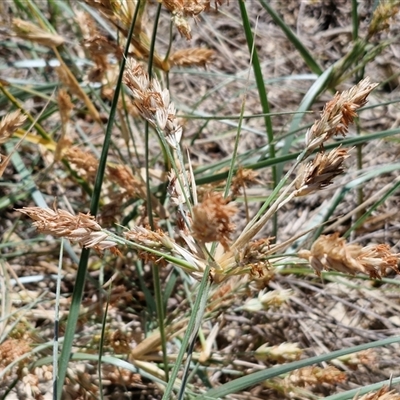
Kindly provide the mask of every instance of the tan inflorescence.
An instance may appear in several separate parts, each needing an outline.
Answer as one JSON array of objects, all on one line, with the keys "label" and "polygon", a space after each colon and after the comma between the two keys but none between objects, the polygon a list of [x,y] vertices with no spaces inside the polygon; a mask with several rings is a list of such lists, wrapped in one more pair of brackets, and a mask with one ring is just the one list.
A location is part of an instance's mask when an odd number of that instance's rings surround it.
[{"label": "tan inflorescence", "polygon": [[341,93],[337,92],[333,99],[327,103],[322,112],[321,116],[306,133],[306,148],[311,151],[322,145],[331,137],[339,134],[345,136],[348,130],[349,124],[352,123],[356,115],[356,110],[366,104],[368,95],[378,84],[369,82],[371,80],[367,77],[351,88]]},{"label": "tan inflorescence", "polygon": [[310,250],[299,250],[298,257],[308,260],[312,268],[313,268],[319,276],[323,270],[332,270],[354,275],[361,273],[368,275],[372,278],[380,278],[385,275],[388,270],[392,270],[399,274],[397,265],[399,259],[398,254],[394,254],[390,252],[389,246],[384,244],[376,245],[370,245],[365,247],[355,244],[347,244],[344,238],[340,238],[338,233],[330,235],[321,235],[313,244]]},{"label": "tan inflorescence", "polygon": [[55,210],[37,207],[25,207],[17,211],[27,215],[35,221],[33,224],[40,232],[58,237],[63,237],[79,244],[85,248],[93,248],[98,251],[103,251],[106,249],[116,250],[116,243],[108,239],[108,235],[104,232],[99,224],[95,221],[94,217],[87,214],[80,213],[76,216],[71,214],[67,211],[59,209]]},{"label": "tan inflorescence", "polygon": [[170,100],[169,89],[162,89],[160,84],[157,79],[150,80],[149,76],[141,64],[140,64],[132,58],[127,61],[126,71],[123,79],[125,84],[131,89],[135,103],[141,116],[154,126],[159,128],[165,135],[167,141],[171,147],[176,148],[181,139],[182,133],[182,129],[176,116],[176,111],[174,105]]},{"label": "tan inflorescence", "polygon": [[191,227],[193,233],[193,237],[204,243],[217,241],[221,243],[226,250],[229,248],[229,242],[230,236],[234,231],[235,225],[231,223],[231,217],[237,213],[237,208],[233,205],[229,205],[227,200],[219,193],[209,193],[201,203],[193,208],[193,223]]},{"label": "tan inflorescence", "polygon": [[329,153],[319,152],[313,161],[312,161],[302,165],[299,169],[295,183],[296,191],[296,196],[303,196],[324,188],[332,184],[335,177],[343,173],[343,163],[345,159],[349,157],[347,150],[339,147]]},{"label": "tan inflorescence", "polygon": [[26,115],[22,114],[20,110],[16,110],[7,114],[1,119],[0,124],[0,144],[5,143],[17,130],[19,128],[23,125],[27,117]]}]

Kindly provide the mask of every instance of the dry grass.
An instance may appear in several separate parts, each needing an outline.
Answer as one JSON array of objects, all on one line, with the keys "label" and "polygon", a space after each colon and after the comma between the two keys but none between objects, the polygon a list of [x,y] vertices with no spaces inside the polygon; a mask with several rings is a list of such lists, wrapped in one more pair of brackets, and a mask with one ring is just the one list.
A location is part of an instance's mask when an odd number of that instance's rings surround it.
[{"label": "dry grass", "polygon": [[[274,142],[269,141],[248,49],[237,2],[163,0],[154,48],[150,46],[158,2],[149,2],[137,19],[113,123],[108,126],[126,38],[135,12],[134,2],[114,3],[103,0],[85,1],[92,9],[73,2],[69,20],[63,18],[57,4],[46,10],[40,2],[26,2],[25,9],[10,5],[19,18],[2,17],[8,29],[4,51],[8,64],[1,66],[0,99],[5,110],[0,121],[1,167],[0,359],[0,396],[7,399],[52,399],[54,365],[51,355],[55,321],[59,319],[59,337],[73,340],[72,355],[60,399],[157,399],[165,396],[166,370],[170,379],[178,365],[174,391],[186,384],[186,398],[195,398],[235,379],[358,345],[393,337],[400,334],[398,272],[399,245],[397,137],[384,132],[398,126],[398,78],[396,60],[399,19],[396,1],[383,3],[372,16],[372,5],[365,1],[358,8],[360,42],[352,43],[354,23],[349,2],[273,2],[273,6],[324,70],[336,65],[320,96],[310,103],[313,113],[294,114],[317,77],[308,75],[311,67],[259,2],[246,2],[248,16],[256,32],[255,45],[268,95]],[[317,399],[399,376],[398,342],[300,367],[232,392],[227,399]],[[344,398],[399,400],[393,387],[382,387],[364,396],[351,394]],[[186,355],[185,338],[191,343],[190,381],[186,382],[180,356]],[[58,66],[34,67],[35,58],[58,60]],[[108,133],[111,133],[107,162],[102,153]],[[293,116],[302,115],[300,129],[294,128]],[[93,249],[83,270],[84,249]],[[69,239],[60,258],[60,238]],[[72,300],[80,286],[83,291],[82,299]],[[74,313],[78,324],[69,332]],[[280,180],[275,182],[275,173],[282,167]],[[271,145],[276,149],[276,159],[270,156]],[[32,3],[45,17],[33,13]],[[23,59],[30,68],[18,66]],[[153,69],[147,71],[150,55]]]}]

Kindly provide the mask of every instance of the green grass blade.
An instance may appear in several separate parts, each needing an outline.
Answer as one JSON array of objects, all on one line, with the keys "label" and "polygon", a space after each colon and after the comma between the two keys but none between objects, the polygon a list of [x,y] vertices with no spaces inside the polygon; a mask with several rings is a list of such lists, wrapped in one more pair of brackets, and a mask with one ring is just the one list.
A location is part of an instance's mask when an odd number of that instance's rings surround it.
[{"label": "green grass blade", "polygon": [[387,192],[382,198],[369,208],[369,210],[363,213],[363,215],[354,222],[351,226],[345,233],[342,237],[348,237],[351,233],[352,232],[360,227],[369,217],[377,208],[381,205],[391,196],[397,192],[400,187],[400,182],[396,182],[394,186],[389,190]]},{"label": "green grass blade", "polygon": [[[254,73],[263,114],[264,114],[264,121],[268,138],[269,150],[269,157],[274,160],[275,157],[274,137],[272,123],[270,116],[270,110],[267,93],[257,50],[254,44],[254,39],[249,19],[247,13],[245,2],[239,0],[239,5],[248,48],[251,55],[251,62],[253,66]],[[273,187],[275,188],[278,183],[278,179],[276,167],[272,165],[272,173]],[[277,237],[277,214],[275,214],[273,218],[273,231],[272,236]]]},{"label": "green grass blade", "polygon": [[359,21],[358,10],[358,0],[352,0],[352,35],[353,41],[357,40],[358,38]]},{"label": "green grass blade", "polygon": [[[74,288],[70,310],[59,364],[58,388],[57,395],[57,399],[61,400],[63,386],[66,376],[71,353],[76,325],[79,317],[80,307],[86,279],[86,273],[89,259],[90,249],[83,249],[81,255],[77,273],[76,284]],[[96,215],[99,203],[102,184],[104,176],[108,152],[111,141],[111,137],[117,106],[119,94],[121,88],[124,69],[131,39],[136,19],[136,13],[132,22],[128,36],[124,56],[121,62],[120,70],[108,121],[102,151],[95,182],[93,194],[91,201],[90,211],[92,215]]]},{"label": "green grass blade", "polygon": [[[162,291],[159,267],[156,263],[152,263],[152,275],[158,323],[161,339],[161,343],[165,376],[167,382],[169,378],[168,361],[166,342],[167,342],[165,328],[164,305],[163,295]],[[146,120],[145,137],[145,160],[147,199],[147,214],[151,228],[154,229],[153,213],[151,196],[152,194],[150,186],[151,178],[150,179],[149,146],[150,146],[149,139],[149,122]],[[153,64],[158,25],[162,7],[162,3],[158,3],[157,9],[154,21],[153,29],[150,47],[148,66],[148,74],[151,80],[153,68]]]},{"label": "green grass blade", "polygon": [[174,385],[182,364],[190,340],[193,340],[200,326],[204,312],[210,286],[209,277],[210,266],[208,264],[201,282],[198,288],[198,295],[196,296],[196,300],[192,310],[190,319],[188,324],[187,329],[182,341],[180,350],[176,359],[174,367],[171,373],[170,379],[166,388],[162,400],[169,400],[172,396],[172,392],[174,389]]},{"label": "green grass blade", "polygon": [[298,51],[309,68],[313,72],[318,75],[322,75],[323,70],[315,60],[316,59],[303,44],[301,40],[297,36],[286,24],[283,20],[270,5],[266,0],[259,0],[261,4],[266,10],[270,15],[274,21],[282,30],[286,35],[290,41]]},{"label": "green grass blade", "polygon": [[365,394],[370,392],[377,391],[383,387],[386,386],[391,388],[395,385],[400,384],[400,377],[392,378],[385,381],[376,383],[347,391],[333,395],[325,397],[324,400],[349,400],[359,398]]},{"label": "green grass blade", "polygon": [[393,337],[364,344],[331,352],[330,353],[286,364],[282,366],[277,366],[242,377],[227,383],[217,388],[210,390],[200,397],[201,400],[221,398],[238,392],[263,381],[292,371],[301,368],[311,365],[331,360],[343,356],[354,353],[373,348],[380,347],[396,343],[400,343],[400,336]]}]

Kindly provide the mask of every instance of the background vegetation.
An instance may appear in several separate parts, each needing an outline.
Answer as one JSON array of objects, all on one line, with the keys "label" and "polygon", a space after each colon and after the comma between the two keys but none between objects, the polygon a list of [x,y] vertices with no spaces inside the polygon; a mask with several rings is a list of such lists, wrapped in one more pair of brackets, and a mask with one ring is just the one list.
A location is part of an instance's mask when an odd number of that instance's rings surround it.
[{"label": "background vegetation", "polygon": [[122,399],[193,398],[400,399],[395,389],[399,379],[399,344],[398,215],[399,25],[398,1],[223,1],[183,0],[143,1],[94,0],[78,1],[15,0],[0,3],[3,30],[0,69],[1,149],[0,224],[0,396],[6,399]]}]

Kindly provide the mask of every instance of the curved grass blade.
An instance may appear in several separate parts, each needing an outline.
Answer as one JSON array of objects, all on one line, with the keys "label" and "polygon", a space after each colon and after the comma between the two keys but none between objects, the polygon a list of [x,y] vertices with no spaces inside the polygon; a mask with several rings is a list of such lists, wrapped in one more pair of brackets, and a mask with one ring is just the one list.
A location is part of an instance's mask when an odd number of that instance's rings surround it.
[{"label": "curved grass blade", "polygon": [[395,184],[382,198],[373,205],[371,206],[369,210],[364,213],[363,214],[359,219],[357,219],[345,233],[342,237],[348,237],[351,233],[353,231],[360,227],[367,218],[382,204],[391,196],[395,193],[397,192],[400,187],[400,181],[399,181],[395,183]]},{"label": "curved grass blade", "polygon": [[311,365],[331,360],[339,357],[358,352],[372,348],[379,347],[396,343],[400,343],[400,336],[393,337],[384,339],[365,344],[330,352],[330,353],[290,363],[277,367],[271,368],[248,375],[227,383],[217,388],[210,390],[200,397],[201,400],[221,398],[238,392],[263,381],[292,371],[301,368]]},{"label": "curved grass blade", "polygon": [[[275,157],[274,137],[272,123],[270,116],[269,117],[270,110],[268,98],[260,63],[257,51],[254,45],[254,39],[249,19],[248,18],[245,2],[239,1],[241,16],[249,52],[251,55],[251,64],[252,62],[256,82],[260,101],[262,108],[263,114],[265,114],[264,119],[268,140],[268,150],[270,159],[274,159]],[[273,164],[272,169],[272,173],[273,187],[275,188],[278,183],[278,179],[276,167]],[[273,231],[272,236],[277,237],[277,228],[278,224],[277,219],[277,214],[274,214],[273,219]]]},{"label": "curved grass blade", "polygon": [[[191,316],[188,324],[186,333],[182,341],[180,350],[176,359],[174,367],[171,373],[170,379],[167,386],[162,399],[167,400],[171,398],[174,387],[175,381],[177,377],[190,341],[194,340],[201,323],[205,308],[210,286],[209,277],[210,265],[207,265],[201,282],[198,288],[198,295],[192,310]],[[188,357],[188,362],[190,362],[190,357]]]},{"label": "curved grass blade", "polygon": [[274,21],[282,30],[286,35],[290,41],[295,47],[299,52],[303,59],[313,73],[319,75],[323,74],[323,70],[315,60],[315,58],[303,44],[301,40],[297,36],[285,23],[282,19],[276,12],[269,4],[266,0],[259,0],[261,4],[270,15]]},{"label": "curved grass blade", "polygon": [[[65,380],[71,353],[76,326],[79,316],[80,307],[83,294],[90,251],[89,249],[83,249],[81,255],[77,273],[76,282],[73,293],[69,316],[67,322],[63,345],[59,363],[59,371],[58,382],[57,399],[61,400],[63,384]],[[116,112],[119,94],[121,88],[125,62],[134,28],[137,13],[135,13],[127,39],[127,43],[124,55],[121,62],[120,70],[108,121],[106,132],[103,144],[102,152],[98,167],[90,209],[91,214],[96,216],[100,198],[100,194],[106,166],[108,151],[111,140],[111,135]],[[138,4],[136,10],[138,10]]]},{"label": "curved grass blade", "polygon": [[359,397],[370,392],[376,391],[380,389],[385,386],[390,387],[397,384],[400,384],[400,377],[392,378],[385,381],[380,382],[354,389],[341,393],[325,397],[324,400],[345,400],[354,399],[356,396]]}]

